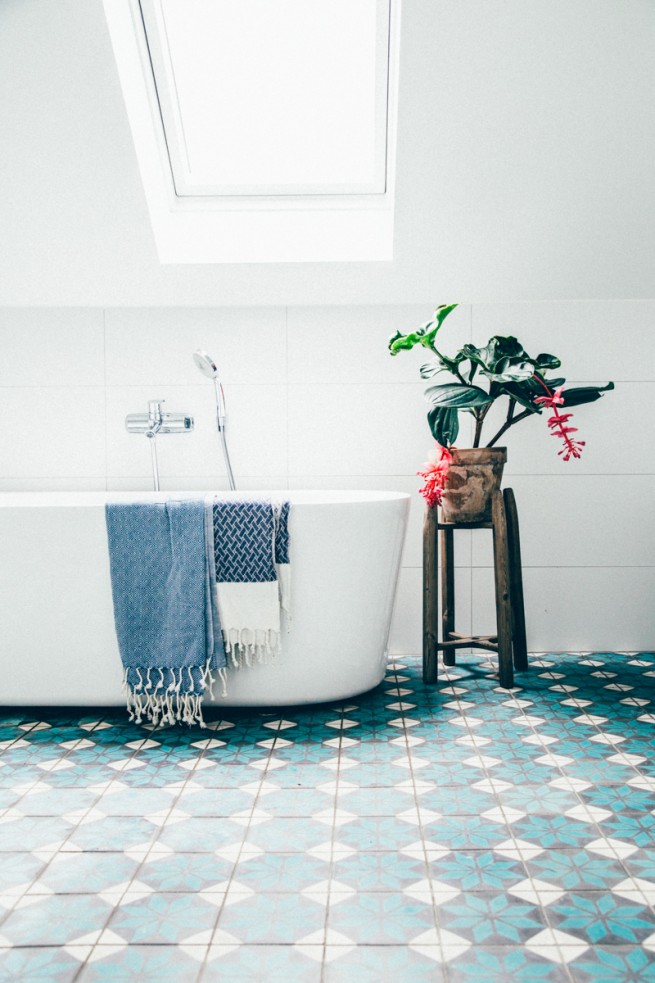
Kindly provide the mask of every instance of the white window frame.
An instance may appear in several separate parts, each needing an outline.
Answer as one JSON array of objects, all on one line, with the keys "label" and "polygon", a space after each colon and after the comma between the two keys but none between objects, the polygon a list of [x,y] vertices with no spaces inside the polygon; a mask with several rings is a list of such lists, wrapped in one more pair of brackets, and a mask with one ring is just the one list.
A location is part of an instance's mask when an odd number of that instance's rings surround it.
[{"label": "white window frame", "polygon": [[393,258],[393,235],[399,30],[401,0],[390,0],[390,18],[385,191],[378,194],[199,196],[180,197],[176,192],[142,18],[139,0],[103,0],[159,258],[161,263],[239,263],[389,261]]}]

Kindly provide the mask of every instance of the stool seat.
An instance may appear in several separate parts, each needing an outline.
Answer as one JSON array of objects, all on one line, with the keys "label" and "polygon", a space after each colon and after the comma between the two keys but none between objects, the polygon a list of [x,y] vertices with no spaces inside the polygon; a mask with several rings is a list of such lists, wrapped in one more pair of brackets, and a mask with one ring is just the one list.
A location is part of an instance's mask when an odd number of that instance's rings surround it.
[{"label": "stool seat", "polygon": [[[440,521],[437,506],[429,506],[426,510],[423,531],[423,679],[429,685],[438,680],[438,652],[443,651],[444,665],[454,665],[457,648],[478,648],[497,653],[499,664],[499,680],[502,688],[511,688],[514,683],[514,669],[521,671],[528,669],[519,525],[516,504],[512,488],[492,493],[491,521],[445,523]],[[496,617],[496,633],[491,635],[465,635],[455,631],[454,543],[454,532],[464,529],[490,529],[493,534]],[[438,601],[440,574],[441,572],[442,640],[439,641]]]}]

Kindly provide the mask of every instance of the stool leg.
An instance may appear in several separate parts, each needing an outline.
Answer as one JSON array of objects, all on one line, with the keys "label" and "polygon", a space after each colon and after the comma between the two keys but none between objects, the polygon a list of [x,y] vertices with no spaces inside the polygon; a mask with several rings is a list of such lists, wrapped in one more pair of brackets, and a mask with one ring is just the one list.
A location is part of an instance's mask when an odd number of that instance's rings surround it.
[{"label": "stool leg", "polygon": [[[452,529],[441,529],[441,573],[442,577],[441,584],[442,610],[442,641],[447,641],[450,635],[455,629],[455,598],[454,575],[454,534]],[[443,650],[443,661],[445,666],[453,666],[457,663],[455,649],[451,648]]]},{"label": "stool leg", "polygon": [[507,527],[509,562],[509,575],[511,600],[514,664],[516,671],[524,671],[528,669],[525,615],[522,575],[522,565],[518,516],[513,489],[509,488],[504,490],[504,499]]},{"label": "stool leg", "polygon": [[500,687],[511,688],[513,684],[512,643],[512,623],[510,589],[509,585],[507,528],[503,495],[499,490],[493,493],[492,502],[492,511],[494,562],[499,674]]},{"label": "stool leg", "polygon": [[423,528],[423,681],[427,684],[436,683],[438,676],[438,591],[439,571],[438,548],[438,511],[436,506],[426,506]]}]

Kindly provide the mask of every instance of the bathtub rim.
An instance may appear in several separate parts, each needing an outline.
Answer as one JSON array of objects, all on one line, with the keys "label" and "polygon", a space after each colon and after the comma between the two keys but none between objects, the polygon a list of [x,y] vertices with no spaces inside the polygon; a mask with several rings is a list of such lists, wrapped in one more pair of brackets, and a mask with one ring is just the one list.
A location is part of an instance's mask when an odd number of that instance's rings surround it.
[{"label": "bathtub rim", "polygon": [[144,491],[140,490],[96,491],[14,491],[0,492],[0,508],[97,507],[110,503],[149,502],[157,503],[176,500],[201,499],[212,497],[227,501],[258,500],[289,501],[293,507],[308,505],[314,506],[362,504],[375,504],[412,499],[409,492],[371,489],[245,489],[232,492],[223,490],[201,489],[185,490]]}]

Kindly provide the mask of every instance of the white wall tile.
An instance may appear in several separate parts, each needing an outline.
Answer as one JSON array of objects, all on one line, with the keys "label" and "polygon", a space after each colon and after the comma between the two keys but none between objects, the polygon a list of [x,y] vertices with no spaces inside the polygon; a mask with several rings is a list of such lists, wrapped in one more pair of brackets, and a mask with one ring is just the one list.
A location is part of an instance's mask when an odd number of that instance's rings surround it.
[{"label": "white wall tile", "polygon": [[502,304],[475,304],[473,310],[473,343],[481,347],[492,335],[514,335],[531,355],[548,352],[560,358],[562,362],[561,374],[566,378],[630,381],[647,380],[655,378],[655,348],[652,343],[653,325],[655,321],[655,300],[635,301],[593,301]]},{"label": "white wall tile", "polygon": [[102,390],[91,388],[14,388],[0,388],[0,476],[6,478],[20,477],[31,478],[54,477],[103,477],[105,472],[104,402]]},{"label": "white wall tile", "polygon": [[[220,492],[229,490],[229,483],[227,477],[223,474],[197,475],[186,476],[178,475],[161,477],[160,488],[163,491],[179,491]],[[250,490],[260,492],[283,492],[287,487],[287,481],[286,476],[259,476],[238,475],[237,490]],[[123,491],[152,490],[152,475],[147,476],[113,477],[107,480],[107,490],[112,491]]]},{"label": "white wall tile", "polygon": [[[655,567],[625,568],[563,567],[556,571],[551,568],[524,568],[524,585],[528,650],[535,651],[651,650],[653,646],[653,600],[655,596]],[[490,570],[473,569],[473,630],[477,633],[490,630],[495,624],[493,576]]]},{"label": "white wall tile", "polygon": [[[224,384],[278,384],[286,382],[286,339],[285,310],[281,308],[244,309],[140,308],[136,309],[107,309],[106,314],[107,379],[110,386],[179,385],[193,385],[203,378],[193,361],[193,352],[200,348],[206,350],[218,366]],[[207,388],[212,389],[211,380],[204,380]]]},{"label": "white wall tile", "polygon": [[31,386],[38,387],[87,386],[104,385],[103,314],[102,309],[84,308],[0,308],[0,386]]},{"label": "white wall tile", "polygon": [[26,478],[22,476],[11,478],[0,478],[0,492],[32,492],[89,491],[104,491],[106,487],[106,481],[104,477],[88,478],[77,476],[61,478],[45,476],[34,478]]},{"label": "white wall tile", "polygon": [[289,385],[289,468],[291,474],[315,475],[408,475],[414,473],[426,457],[433,442],[425,420],[426,405],[422,395],[422,384],[335,385]]},{"label": "white wall tile", "polygon": [[[107,434],[108,474],[113,477],[128,476],[147,476],[150,472],[150,450],[146,436],[127,433],[125,429],[126,414],[146,412],[148,399],[159,398],[165,399],[164,411],[185,413],[194,417],[195,428],[192,432],[178,435],[163,435],[157,439],[157,451],[161,477],[214,475],[224,473],[221,444],[216,427],[213,389],[209,386],[112,387],[108,390]],[[286,392],[283,386],[234,386],[225,386],[228,411],[228,441],[233,469],[237,478],[244,474],[255,476],[278,475],[286,470],[287,439],[286,428]]]},{"label": "white wall tile", "polygon": [[[431,353],[422,348],[392,356],[388,349],[388,340],[397,330],[408,333],[432,318],[433,310],[423,305],[404,306],[288,308],[289,383],[323,382],[338,383],[413,382],[420,378],[419,367],[432,358]],[[445,353],[453,353],[470,339],[470,307],[463,305],[448,316],[442,328],[443,348]]]},{"label": "white wall tile", "polygon": [[[389,645],[391,654],[422,652],[422,571],[418,568],[401,568],[394,608]],[[455,576],[456,616],[456,630],[466,633],[471,632],[471,578],[469,570],[458,569]]]},{"label": "white wall tile", "polygon": [[[655,504],[655,475],[606,475],[602,477],[576,475],[556,476],[520,476],[511,477],[511,484],[515,493],[519,518],[523,566],[551,567],[586,566],[628,567],[655,565],[655,523],[651,520]],[[473,566],[490,566],[493,561],[491,532],[477,531],[473,535]]]}]

